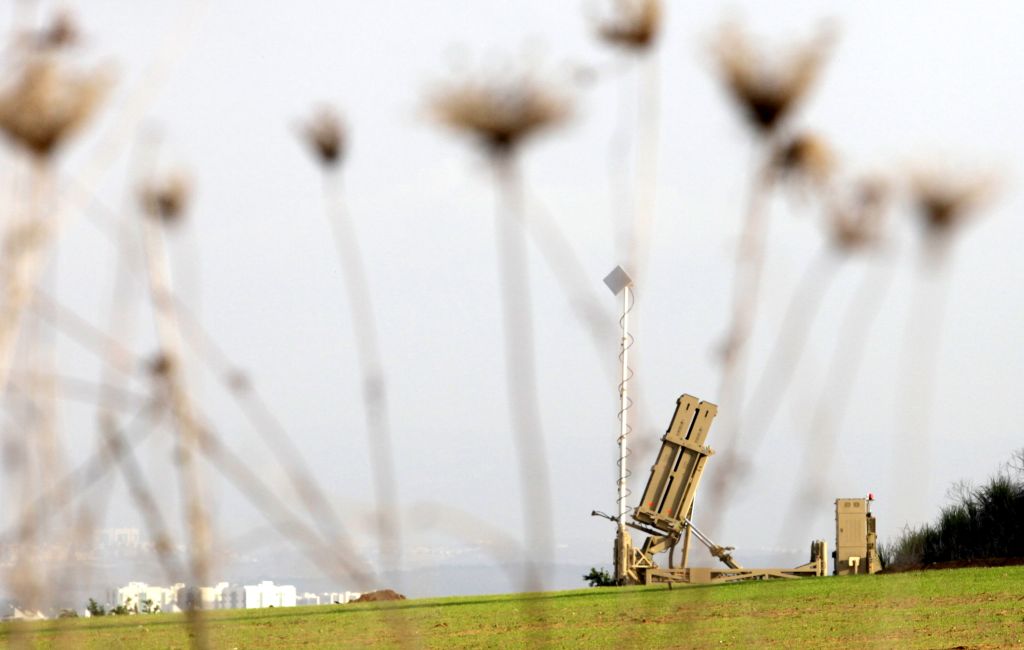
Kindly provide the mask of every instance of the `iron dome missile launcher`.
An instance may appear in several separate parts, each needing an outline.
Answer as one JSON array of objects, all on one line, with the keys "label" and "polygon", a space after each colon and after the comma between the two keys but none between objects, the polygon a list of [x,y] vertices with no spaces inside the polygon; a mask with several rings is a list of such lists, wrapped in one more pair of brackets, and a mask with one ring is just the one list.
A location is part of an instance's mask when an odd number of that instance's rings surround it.
[{"label": "iron dome missile launcher", "polygon": [[[675,411],[650,474],[641,503],[632,512],[632,521],[620,522],[618,518],[595,511],[591,514],[605,517],[620,524],[615,543],[615,573],[618,584],[687,583],[719,583],[776,578],[785,579],[826,575],[828,558],[826,541],[812,540],[809,563],[793,568],[745,568],[732,557],[733,548],[717,545],[692,523],[693,503],[707,460],[715,453],[705,443],[718,406],[684,393],[678,400]],[[691,537],[696,537],[725,568],[687,567]],[[648,536],[639,548],[634,545],[627,526]],[[674,549],[681,540],[683,544],[681,567],[673,566]],[[843,520],[850,531],[850,541],[859,533],[853,530],[854,519]],[[659,566],[655,559],[667,551],[668,567]],[[854,557],[843,545],[844,558]],[[870,528],[873,534],[873,519]]]}]

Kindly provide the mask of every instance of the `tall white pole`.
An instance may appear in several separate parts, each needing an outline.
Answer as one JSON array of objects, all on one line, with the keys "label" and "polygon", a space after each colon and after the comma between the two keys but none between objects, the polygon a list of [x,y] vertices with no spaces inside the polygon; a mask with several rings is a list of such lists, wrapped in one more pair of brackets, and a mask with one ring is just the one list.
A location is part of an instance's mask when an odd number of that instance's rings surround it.
[{"label": "tall white pole", "polygon": [[615,577],[618,584],[628,584],[630,558],[632,554],[629,536],[626,530],[627,499],[629,494],[627,484],[629,473],[627,466],[629,424],[628,411],[630,403],[628,385],[631,373],[628,362],[628,350],[632,343],[628,329],[628,317],[632,301],[632,280],[620,266],[616,266],[604,279],[604,283],[615,296],[622,294],[622,304],[620,353],[621,371],[619,387],[620,406],[619,410],[620,428],[618,440],[619,445],[618,510],[618,523],[615,547]]},{"label": "tall white pole", "polygon": [[628,389],[629,374],[628,359],[629,340],[628,336],[628,318],[631,287],[627,286],[622,291],[623,299],[621,323],[622,335],[620,346],[621,374],[620,391],[620,427],[619,446],[618,521],[620,530],[624,530],[627,507],[627,437],[629,432],[628,417],[628,408],[629,404]]}]

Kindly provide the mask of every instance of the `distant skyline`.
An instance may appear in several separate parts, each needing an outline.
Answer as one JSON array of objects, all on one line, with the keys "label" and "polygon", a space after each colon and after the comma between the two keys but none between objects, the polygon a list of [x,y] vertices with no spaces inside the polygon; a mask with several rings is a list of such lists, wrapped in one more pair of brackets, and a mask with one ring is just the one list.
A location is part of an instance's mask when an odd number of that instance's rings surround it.
[{"label": "distant skyline", "polygon": [[[234,0],[201,8],[181,59],[150,101],[145,119],[96,192],[101,203],[114,211],[131,204],[144,138],[159,133],[159,165],[183,165],[195,184],[194,206],[171,237],[175,286],[211,336],[270,403],[363,550],[374,558],[372,481],[349,308],[325,221],[320,173],[295,131],[323,102],[338,106],[351,132],[344,165],[345,191],[370,276],[391,403],[406,568],[419,570],[448,565],[465,548],[473,566],[516,562],[522,539],[517,472],[506,404],[491,179],[481,154],[433,122],[425,107],[427,89],[458,67],[526,57],[559,74],[578,66],[613,72],[568,90],[575,99],[572,119],[526,146],[522,160],[530,214],[554,218],[569,239],[614,332],[618,306],[600,281],[626,255],[615,247],[608,160],[620,102],[618,86],[645,75],[594,38],[582,2],[343,2],[253,3]],[[920,282],[919,234],[903,202],[891,214],[893,280],[871,337],[827,487],[798,530],[779,531],[781,515],[807,475],[796,460],[842,313],[868,268],[863,259],[850,261],[826,296],[789,396],[718,529],[704,531],[740,558],[804,558],[810,538],[834,539],[833,499],[875,493],[880,539],[935,517],[952,482],[985,479],[1022,444],[1024,365],[1024,310],[1020,166],[1024,4],[1012,2],[762,3],[751,1],[689,5],[667,2],[664,30],[653,59],[660,93],[652,255],[636,289],[634,387],[638,399],[631,490],[637,499],[678,395],[686,392],[717,403],[719,371],[714,352],[726,331],[732,263],[754,156],[753,140],[715,75],[708,46],[722,22],[732,18],[779,46],[808,38],[827,19],[838,29],[832,55],[794,125],[818,132],[835,146],[845,173],[882,173],[901,180],[916,166],[947,162],[995,172],[1000,188],[951,250],[927,455],[893,459],[894,445],[905,439],[903,408],[908,316]],[[615,510],[617,388],[607,371],[619,352],[613,336],[600,357],[535,245],[529,253],[538,368],[553,513],[556,564],[610,566],[614,527],[589,512]],[[112,63],[119,80],[100,118],[62,160],[63,178],[72,178],[144,76],[163,39],[195,2],[65,2],[81,22],[86,59]],[[824,241],[811,203],[782,192],[770,204],[772,223],[748,388],[753,388],[793,290]],[[57,298],[96,326],[106,327],[115,251],[95,226],[115,217],[94,205],[61,239],[54,274]],[[279,466],[214,379],[191,360],[194,391],[215,431],[284,497],[298,504]],[[268,548],[284,546],[250,504],[209,469],[207,487],[217,540],[257,539]],[[176,531],[181,521],[171,464],[171,433],[165,426],[137,452]],[[60,415],[72,467],[96,446],[93,408],[69,404]],[[102,481],[87,498],[111,497],[99,527],[142,527],[121,479]],[[65,337],[57,349],[63,374],[98,379],[96,360]],[[156,351],[148,299],[136,284],[139,307],[131,347],[145,357]],[[14,497],[4,495],[1,521],[6,528],[16,511]],[[728,443],[715,426],[707,440],[721,455]],[[0,30],[9,30],[12,11],[0,12]],[[10,168],[11,148],[2,148],[0,164]]]}]

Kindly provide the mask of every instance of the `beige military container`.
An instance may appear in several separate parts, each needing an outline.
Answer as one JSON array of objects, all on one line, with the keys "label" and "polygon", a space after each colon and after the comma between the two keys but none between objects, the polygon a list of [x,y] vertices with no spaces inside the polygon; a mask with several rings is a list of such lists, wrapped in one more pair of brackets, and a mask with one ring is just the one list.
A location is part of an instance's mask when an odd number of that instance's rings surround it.
[{"label": "beige military container", "polygon": [[834,554],[834,575],[870,574],[878,572],[881,568],[877,550],[876,520],[870,512],[870,500],[865,498],[840,498],[835,501],[836,511],[836,546]]}]

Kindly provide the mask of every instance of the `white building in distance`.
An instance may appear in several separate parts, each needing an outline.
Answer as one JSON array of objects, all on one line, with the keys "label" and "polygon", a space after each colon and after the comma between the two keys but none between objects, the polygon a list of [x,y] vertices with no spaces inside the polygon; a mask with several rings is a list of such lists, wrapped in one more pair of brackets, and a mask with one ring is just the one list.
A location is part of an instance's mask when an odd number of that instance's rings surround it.
[{"label": "white building in distance", "polygon": [[319,594],[307,592],[300,595],[297,599],[297,605],[318,605],[341,604],[346,604],[359,598],[362,594],[360,592],[342,591],[344,592],[324,592]]},{"label": "white building in distance", "polygon": [[271,581],[263,581],[257,585],[251,585],[237,586],[230,588],[228,598],[234,607],[249,609],[271,607],[294,607],[297,603],[297,597],[296,588],[291,585],[276,585]]},{"label": "white building in distance", "polygon": [[44,620],[47,618],[40,610],[21,609],[17,607],[11,606],[9,612],[3,616],[0,620],[5,621],[33,621]]},{"label": "white building in distance", "polygon": [[[182,582],[168,587],[151,586],[142,582],[131,582],[126,586],[108,591],[107,602],[112,608],[124,604],[132,611],[145,611],[176,612],[198,607],[206,610],[217,609],[249,609],[269,607],[295,607],[298,603],[296,588],[291,585],[276,585],[271,581],[263,581],[255,585],[232,585],[226,582],[206,587],[186,587]],[[352,592],[337,592],[322,595],[337,598],[346,596]]]},{"label": "white building in distance", "polygon": [[126,586],[108,591],[107,596],[107,602],[112,607],[123,605],[131,609],[136,608],[141,612],[148,607],[148,611],[153,612],[157,611],[164,612],[178,611],[179,596],[183,591],[185,586],[181,583],[177,583],[169,587],[151,586],[143,582],[130,582]]}]

